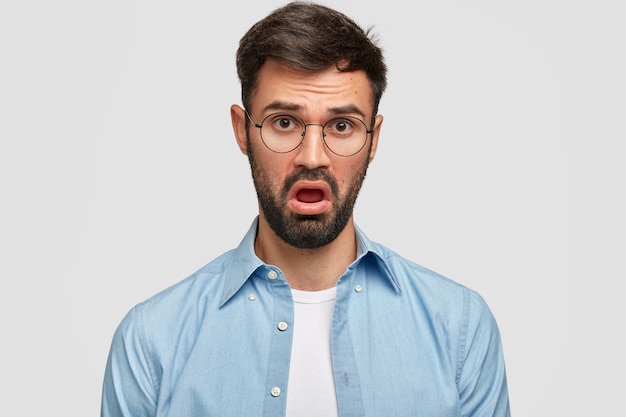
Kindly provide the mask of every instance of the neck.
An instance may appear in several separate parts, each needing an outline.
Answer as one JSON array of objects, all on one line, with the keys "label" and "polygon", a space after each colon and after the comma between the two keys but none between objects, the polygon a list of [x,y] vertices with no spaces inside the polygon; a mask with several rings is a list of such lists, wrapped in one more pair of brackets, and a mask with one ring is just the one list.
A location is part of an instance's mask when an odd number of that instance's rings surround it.
[{"label": "neck", "polygon": [[353,220],[351,217],[345,228],[334,241],[323,247],[314,249],[302,249],[291,246],[280,239],[260,215],[257,236],[255,242],[255,251],[258,257],[266,263],[279,267],[283,272],[291,288],[299,290],[312,291],[327,289],[335,286],[339,278],[356,258],[356,240]]}]

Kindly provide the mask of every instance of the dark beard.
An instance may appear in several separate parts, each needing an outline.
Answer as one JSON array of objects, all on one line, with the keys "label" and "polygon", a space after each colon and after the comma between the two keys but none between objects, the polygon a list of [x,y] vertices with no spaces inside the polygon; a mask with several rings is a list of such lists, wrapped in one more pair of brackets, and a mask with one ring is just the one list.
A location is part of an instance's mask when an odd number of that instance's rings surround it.
[{"label": "dark beard", "polygon": [[[248,154],[254,183],[261,208],[266,219],[271,228],[281,240],[294,247],[302,249],[313,249],[322,247],[334,241],[345,228],[352,214],[357,197],[365,176],[369,160],[367,160],[361,171],[350,185],[344,196],[340,196],[336,180],[324,169],[309,170],[302,169],[293,173],[286,179],[278,197],[274,196],[268,177],[261,172],[256,164],[250,143],[248,143]],[[330,212],[317,215],[303,215],[289,212],[286,207],[287,197],[293,185],[300,180],[313,181],[322,180],[329,184],[332,195],[332,208]]]}]

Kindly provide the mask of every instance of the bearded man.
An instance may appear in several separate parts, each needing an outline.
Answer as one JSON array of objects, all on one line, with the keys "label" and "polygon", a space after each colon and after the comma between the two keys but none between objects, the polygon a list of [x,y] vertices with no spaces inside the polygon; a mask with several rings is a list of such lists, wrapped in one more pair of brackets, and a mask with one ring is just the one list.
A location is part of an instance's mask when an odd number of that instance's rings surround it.
[{"label": "bearded man", "polygon": [[368,166],[375,157],[383,120],[377,109],[387,82],[383,53],[367,32],[344,14],[319,4],[295,2],[276,10],[256,24],[242,37],[237,54],[237,67],[242,89],[242,105],[231,106],[232,127],[239,148],[249,159],[260,210],[240,245],[209,263],[193,275],[134,307],[116,331],[106,369],[102,405],[102,417],[264,416],[377,417],[509,416],[509,400],[498,326],[484,301],[476,292],[405,259],[385,247],[369,240],[354,222],[353,209]]}]

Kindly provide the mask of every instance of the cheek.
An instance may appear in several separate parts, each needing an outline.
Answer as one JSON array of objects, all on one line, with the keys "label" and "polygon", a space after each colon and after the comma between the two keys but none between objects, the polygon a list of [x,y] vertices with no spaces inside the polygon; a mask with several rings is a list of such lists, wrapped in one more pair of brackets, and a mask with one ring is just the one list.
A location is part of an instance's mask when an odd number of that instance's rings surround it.
[{"label": "cheek", "polygon": [[344,167],[340,170],[336,170],[333,174],[338,186],[339,195],[344,196],[352,189],[355,183],[359,181],[361,166],[356,164]]},{"label": "cheek", "polygon": [[363,175],[364,170],[367,168],[368,162],[367,158],[359,158],[358,160],[352,161],[352,163],[344,165],[346,167],[342,167],[342,171],[344,179],[344,182],[348,183],[352,183]]},{"label": "cheek", "polygon": [[252,163],[251,161],[253,174],[257,180],[262,181],[265,185],[273,188],[280,187],[286,175],[286,169],[285,164],[275,158],[267,157],[267,155],[260,155],[255,152],[254,157]]}]

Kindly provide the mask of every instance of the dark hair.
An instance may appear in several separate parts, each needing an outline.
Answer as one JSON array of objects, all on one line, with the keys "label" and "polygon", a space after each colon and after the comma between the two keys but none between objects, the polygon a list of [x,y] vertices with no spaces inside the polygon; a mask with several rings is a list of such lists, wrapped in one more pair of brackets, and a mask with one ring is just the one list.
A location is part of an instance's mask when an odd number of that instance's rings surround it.
[{"label": "dark hair", "polygon": [[240,41],[236,57],[237,71],[241,84],[242,101],[245,108],[249,107],[260,69],[267,60],[272,60],[295,71],[310,73],[322,72],[334,66],[341,71],[350,71],[364,70],[372,86],[374,107],[374,114],[377,113],[379,103],[387,84],[386,75],[387,70],[381,49],[371,34],[371,29],[364,30],[351,19],[340,12],[318,4],[302,1],[295,1],[275,10],[269,15],[252,26]]}]

